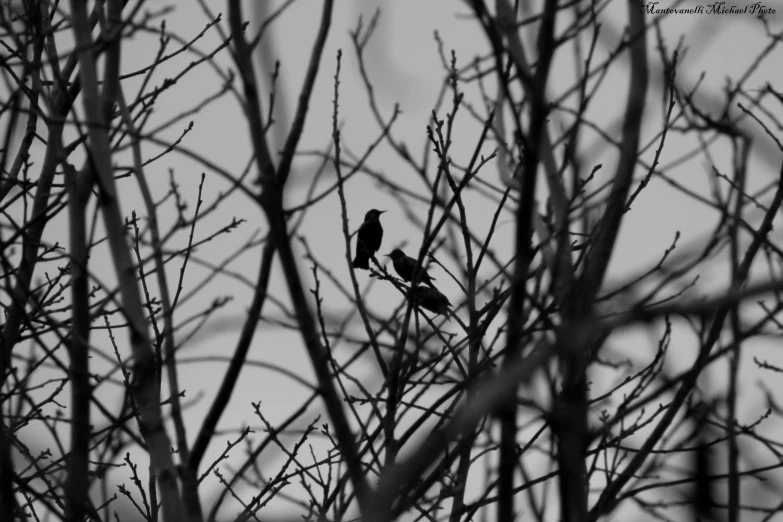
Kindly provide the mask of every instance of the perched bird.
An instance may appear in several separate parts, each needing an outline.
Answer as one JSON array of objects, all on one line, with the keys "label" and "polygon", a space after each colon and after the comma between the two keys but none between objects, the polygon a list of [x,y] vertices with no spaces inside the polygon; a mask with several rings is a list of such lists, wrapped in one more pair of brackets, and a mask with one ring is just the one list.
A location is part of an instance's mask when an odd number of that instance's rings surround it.
[{"label": "perched bird", "polygon": [[373,209],[366,212],[364,221],[358,230],[356,248],[356,254],[352,264],[354,268],[357,268],[369,270],[370,266],[369,261],[379,249],[381,245],[383,234],[383,229],[379,220],[381,214],[386,212]]},{"label": "perched bird", "polygon": [[446,296],[436,289],[420,286],[414,289],[413,299],[414,304],[435,314],[447,316],[450,310],[451,304]]},{"label": "perched bird", "polygon": [[[401,249],[394,249],[390,254],[385,255],[392,259],[393,266],[396,272],[403,281],[410,282],[413,277],[414,271],[416,267],[416,261],[413,257],[407,256]],[[420,269],[419,274],[419,281],[430,286],[430,287],[435,288],[434,284],[432,282],[434,278],[430,276],[425,269]]]}]

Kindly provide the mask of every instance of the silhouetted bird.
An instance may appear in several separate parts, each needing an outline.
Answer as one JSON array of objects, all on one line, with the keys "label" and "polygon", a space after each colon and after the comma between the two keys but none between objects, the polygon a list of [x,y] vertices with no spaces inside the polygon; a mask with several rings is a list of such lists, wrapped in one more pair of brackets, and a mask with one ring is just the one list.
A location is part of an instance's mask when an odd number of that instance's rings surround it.
[{"label": "silhouetted bird", "polygon": [[413,299],[415,304],[421,308],[440,315],[448,315],[451,304],[446,296],[436,289],[420,286],[414,290]]},{"label": "silhouetted bird", "polygon": [[380,215],[385,212],[373,209],[366,213],[364,221],[358,230],[356,248],[356,254],[352,264],[354,268],[357,268],[369,270],[370,266],[369,261],[379,249],[381,245],[383,234],[383,229],[379,220]]},{"label": "silhouetted bird", "polygon": [[[413,276],[416,265],[416,260],[409,256],[399,249],[395,249],[390,254],[385,255],[392,259],[393,266],[396,272],[404,281],[409,282],[413,279]],[[434,284],[432,282],[433,279],[424,268],[419,270],[419,282],[423,283],[435,288]]]}]

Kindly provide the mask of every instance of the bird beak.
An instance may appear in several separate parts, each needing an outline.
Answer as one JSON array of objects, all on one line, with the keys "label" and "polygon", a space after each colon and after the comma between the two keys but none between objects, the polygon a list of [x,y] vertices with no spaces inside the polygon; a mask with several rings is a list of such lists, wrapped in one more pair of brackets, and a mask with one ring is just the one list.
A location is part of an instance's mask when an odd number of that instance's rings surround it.
[{"label": "bird beak", "polygon": [[387,257],[391,257],[391,255],[390,254],[386,254],[383,256]]},{"label": "bird beak", "polygon": [[379,211],[379,215],[385,213],[386,212],[384,209],[383,211]]}]

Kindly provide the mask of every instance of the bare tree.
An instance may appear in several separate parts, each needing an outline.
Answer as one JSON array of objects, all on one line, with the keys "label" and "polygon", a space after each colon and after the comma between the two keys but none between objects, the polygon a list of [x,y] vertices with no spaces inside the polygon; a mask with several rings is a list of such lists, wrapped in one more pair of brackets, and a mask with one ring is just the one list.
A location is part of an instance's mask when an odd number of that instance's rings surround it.
[{"label": "bare tree", "polygon": [[[239,0],[228,0],[224,17],[205,1],[174,7],[150,2],[25,0],[0,2],[2,45],[0,228],[3,321],[0,341],[0,520],[311,520],[533,520],[594,521],[607,516],[678,520],[770,520],[780,512],[782,441],[774,429],[783,414],[774,379],[783,369],[770,349],[780,334],[783,253],[774,230],[783,202],[782,94],[768,68],[780,60],[779,10],[756,4],[738,8],[616,1],[467,2],[455,8],[482,36],[472,56],[461,56],[436,30],[432,45],[443,66],[430,77],[440,90],[426,122],[415,135],[399,130],[407,115],[382,100],[374,54],[383,13],[356,18],[344,50],[329,44],[340,3],[322,1],[315,32],[301,31],[309,53],[296,89],[280,85],[280,72],[291,59],[273,36],[304,2],[259,3],[248,16]],[[708,89],[688,61],[694,41],[672,39],[667,29],[678,16],[742,16],[764,43],[722,90]],[[705,217],[699,235],[673,235],[668,245],[621,274],[609,262],[646,241],[626,232],[650,205],[661,216],[677,198]],[[282,377],[297,385],[268,398],[239,393],[241,376],[260,380]],[[219,128],[209,150],[190,145],[194,123]],[[273,354],[302,349],[307,358],[290,368],[275,363]],[[214,385],[208,394],[183,384],[196,372]],[[365,117],[356,143],[349,109],[359,104]],[[291,405],[281,420],[269,418],[268,403]],[[406,244],[391,244],[389,232],[406,232]],[[392,204],[378,222],[375,200]],[[352,261],[357,251],[369,258],[369,270]],[[236,410],[251,412],[254,420],[237,423]],[[365,214],[374,228],[357,235]],[[228,126],[213,122],[231,109]],[[251,151],[239,158],[236,142]]]}]

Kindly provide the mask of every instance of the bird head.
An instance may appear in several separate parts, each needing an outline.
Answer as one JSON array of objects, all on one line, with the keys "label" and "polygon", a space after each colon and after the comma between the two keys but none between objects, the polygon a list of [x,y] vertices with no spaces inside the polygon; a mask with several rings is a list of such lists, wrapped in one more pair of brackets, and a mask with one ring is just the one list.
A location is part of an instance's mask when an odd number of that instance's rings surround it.
[{"label": "bird head", "polygon": [[399,249],[395,249],[390,253],[384,256],[389,257],[393,260],[400,259],[398,258],[402,258],[406,255]]},{"label": "bird head", "polygon": [[378,220],[381,214],[386,212],[387,211],[382,211],[375,209],[370,209],[365,215],[365,221]]}]

